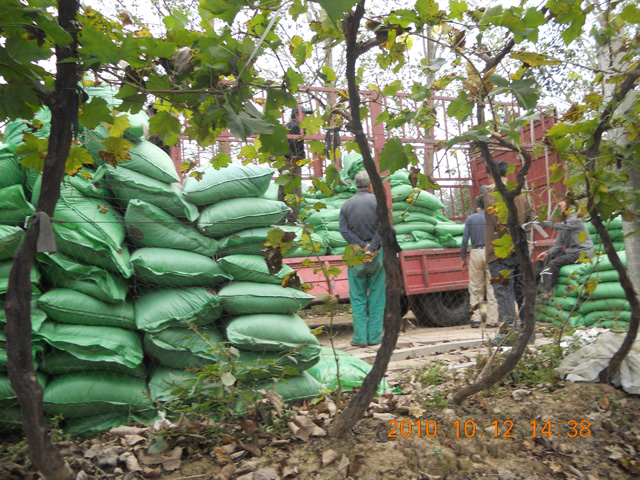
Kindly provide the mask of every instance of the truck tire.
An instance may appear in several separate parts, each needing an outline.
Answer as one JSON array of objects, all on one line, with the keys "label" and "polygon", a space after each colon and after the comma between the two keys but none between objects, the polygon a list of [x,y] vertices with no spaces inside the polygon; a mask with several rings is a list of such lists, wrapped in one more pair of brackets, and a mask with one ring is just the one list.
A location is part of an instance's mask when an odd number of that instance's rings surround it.
[{"label": "truck tire", "polygon": [[412,296],[411,306],[413,312],[421,325],[426,326],[433,326],[440,327],[461,325],[469,322],[470,317],[469,296],[467,290],[453,290]]},{"label": "truck tire", "polygon": [[420,294],[418,295],[412,295],[408,297],[409,301],[410,309],[412,311],[416,318],[417,323],[419,326],[428,327],[434,326],[429,315],[430,302],[429,299],[430,294]]}]

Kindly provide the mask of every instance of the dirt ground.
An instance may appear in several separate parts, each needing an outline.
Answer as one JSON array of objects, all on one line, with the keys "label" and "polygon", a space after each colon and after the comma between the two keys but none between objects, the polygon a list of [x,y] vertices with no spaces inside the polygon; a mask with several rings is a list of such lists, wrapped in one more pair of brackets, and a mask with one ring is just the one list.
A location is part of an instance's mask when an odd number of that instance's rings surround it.
[{"label": "dirt ground", "polygon": [[[353,393],[345,393],[341,399],[331,395],[316,403],[304,403],[280,415],[270,431],[257,429],[252,421],[230,426],[226,435],[216,446],[198,437],[197,425],[185,421],[176,434],[165,436],[166,448],[158,453],[155,437],[148,429],[121,431],[84,442],[63,440],[60,445],[81,480],[93,478],[160,478],[168,480],[225,479],[259,480],[272,479],[459,479],[579,479],[592,480],[640,478],[640,398],[608,385],[566,382],[540,370],[549,339],[540,328],[536,343],[527,354],[522,373],[511,376],[504,385],[475,396],[460,405],[449,404],[449,394],[480,374],[475,362],[486,358],[488,347],[480,346],[424,355],[408,354],[390,364],[387,380],[402,393],[377,397],[355,429],[336,438],[326,437],[326,429],[339,410]],[[455,327],[449,330],[410,328],[402,334],[397,350],[428,348],[431,337],[436,344],[474,341],[488,332]],[[0,478],[39,478],[21,464],[19,455],[9,456],[6,441],[0,450],[0,460],[10,461],[0,469]],[[356,349],[347,346],[351,335],[346,317],[333,340],[354,355],[371,361],[376,348]]]}]

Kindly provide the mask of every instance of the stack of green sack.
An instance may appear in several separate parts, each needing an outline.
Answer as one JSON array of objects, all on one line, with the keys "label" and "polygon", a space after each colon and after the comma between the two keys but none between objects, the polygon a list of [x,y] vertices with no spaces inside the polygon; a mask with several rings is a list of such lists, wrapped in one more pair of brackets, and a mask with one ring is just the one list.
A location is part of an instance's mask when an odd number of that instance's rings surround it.
[{"label": "stack of green sack", "polygon": [[[5,294],[8,288],[10,271],[13,265],[13,255],[24,239],[23,223],[33,214],[34,208],[28,200],[24,190],[25,176],[19,160],[14,155],[17,148],[22,141],[22,133],[27,127],[21,122],[12,122],[5,127],[4,141],[0,146],[0,432],[15,430],[20,428],[22,423],[16,396],[10,384],[7,372],[7,354],[4,327],[6,320],[4,309]],[[37,265],[33,265],[30,276],[32,287],[33,300],[31,306],[32,331],[37,331],[46,319],[45,313],[38,309],[36,301],[41,292],[39,287],[41,275]],[[32,342],[33,366],[37,369],[41,362],[44,345],[39,339]],[[47,376],[38,372],[38,380],[44,388],[47,382]]]},{"label": "stack of green sack", "polygon": [[[619,276],[617,272],[612,266],[606,255],[592,257],[590,262],[565,266],[560,271],[554,294],[547,305],[538,305],[537,310],[537,318],[542,321],[550,321],[561,325],[568,317],[568,324],[573,327],[580,326],[627,327],[631,317],[630,306],[625,297],[624,291],[619,281]],[[626,266],[626,255],[625,251],[618,251],[621,262]]]},{"label": "stack of green sack", "polygon": [[[622,217],[617,217],[611,221],[605,224],[608,233],[611,238],[614,247],[616,251],[623,251],[625,248],[622,227]],[[596,253],[604,253],[605,251],[601,240],[599,234],[597,234],[594,226],[591,222],[587,222],[585,225],[589,233],[594,244]]]},{"label": "stack of green sack", "polygon": [[229,317],[226,326],[226,338],[239,354],[237,361],[238,371],[243,380],[250,381],[285,375],[294,376],[274,383],[258,384],[257,388],[272,387],[277,390],[289,390],[281,382],[299,385],[300,391],[290,391],[283,397],[287,401],[315,395],[323,386],[309,377],[305,370],[318,362],[320,350],[319,342],[296,312],[304,308],[313,300],[313,296],[295,288],[283,287],[280,282],[293,271],[287,265],[275,275],[270,275],[265,258],[258,256],[238,254],[220,258],[221,267],[236,279],[219,290],[220,303]]}]

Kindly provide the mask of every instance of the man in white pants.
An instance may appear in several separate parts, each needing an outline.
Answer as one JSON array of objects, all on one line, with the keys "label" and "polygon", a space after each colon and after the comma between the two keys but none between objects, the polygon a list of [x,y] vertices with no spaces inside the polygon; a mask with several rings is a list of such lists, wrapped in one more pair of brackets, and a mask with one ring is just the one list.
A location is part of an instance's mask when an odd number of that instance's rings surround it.
[{"label": "man in white pants", "polygon": [[[470,305],[472,310],[471,327],[476,328],[480,327],[481,321],[480,305],[486,295],[487,302],[486,323],[486,328],[495,328],[498,324],[498,309],[493,287],[490,281],[491,277],[486,259],[484,246],[485,236],[485,224],[484,203],[482,195],[475,198],[476,213],[469,216],[466,221],[461,245],[462,269],[469,271],[469,285]],[[471,241],[471,251],[467,260],[468,241]]]}]

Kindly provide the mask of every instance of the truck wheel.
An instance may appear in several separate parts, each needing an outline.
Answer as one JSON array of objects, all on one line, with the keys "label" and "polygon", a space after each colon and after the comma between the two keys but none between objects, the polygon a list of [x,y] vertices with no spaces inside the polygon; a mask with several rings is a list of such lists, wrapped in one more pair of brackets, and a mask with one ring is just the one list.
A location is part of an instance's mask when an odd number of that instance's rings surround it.
[{"label": "truck wheel", "polygon": [[401,314],[401,318],[403,318],[408,312],[410,308],[410,303],[409,299],[406,295],[402,295],[400,298]]},{"label": "truck wheel", "polygon": [[467,290],[454,290],[450,291],[438,292],[427,294],[417,295],[412,297],[412,309],[420,324],[426,326],[430,325],[440,327],[461,325],[469,322],[469,296]]},{"label": "truck wheel", "polygon": [[408,297],[410,309],[416,317],[417,323],[420,326],[428,327],[430,326],[434,326],[429,315],[430,301],[430,294],[419,294],[417,295],[412,295]]}]

